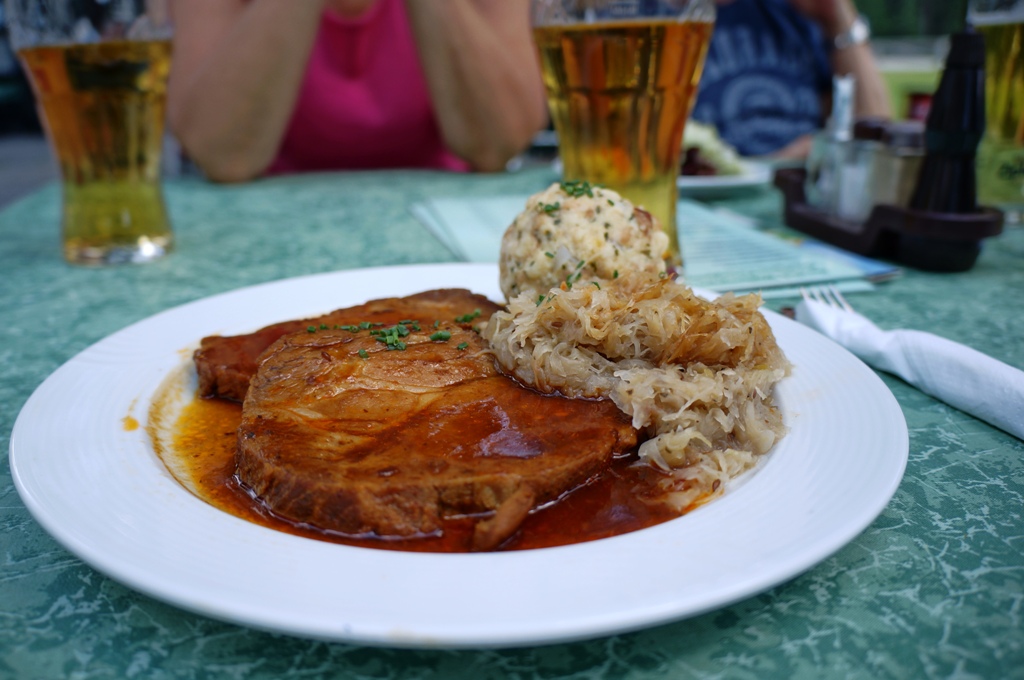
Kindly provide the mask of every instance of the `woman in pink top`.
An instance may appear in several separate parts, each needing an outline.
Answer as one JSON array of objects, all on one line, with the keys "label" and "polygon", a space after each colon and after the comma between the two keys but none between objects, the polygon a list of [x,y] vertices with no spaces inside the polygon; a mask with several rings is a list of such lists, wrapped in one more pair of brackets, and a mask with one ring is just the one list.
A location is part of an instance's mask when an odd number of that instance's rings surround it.
[{"label": "woman in pink top", "polygon": [[401,167],[491,171],[503,169],[507,160],[525,148],[546,119],[544,96],[529,27],[528,0],[175,0],[176,35],[169,96],[169,115],[172,129],[192,159],[215,181],[244,181],[266,173],[314,170]]}]

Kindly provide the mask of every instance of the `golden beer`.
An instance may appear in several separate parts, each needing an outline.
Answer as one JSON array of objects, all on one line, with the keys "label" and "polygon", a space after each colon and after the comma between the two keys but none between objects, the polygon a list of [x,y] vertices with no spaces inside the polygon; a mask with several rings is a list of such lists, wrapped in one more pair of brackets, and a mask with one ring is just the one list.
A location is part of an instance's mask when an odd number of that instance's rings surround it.
[{"label": "golden beer", "polygon": [[172,46],[169,40],[135,41],[123,40],[75,45],[48,45],[22,49],[17,52],[29,75],[50,143],[57,157],[63,181],[63,240],[66,260],[84,264],[146,261],[161,256],[171,248],[172,237],[159,182],[165,113],[166,88]]},{"label": "golden beer", "polygon": [[539,50],[549,107],[559,139],[559,149],[566,179],[584,180],[609,187],[656,216],[670,239],[669,263],[681,265],[675,217],[681,141],[684,127],[696,92],[713,23],[702,21],[642,20],[535,27],[534,31]]},{"label": "golden beer", "polygon": [[986,47],[986,134],[979,149],[978,160],[978,196],[982,203],[1004,206],[1011,211],[1024,212],[1024,5],[1021,5],[1012,23],[979,24],[976,29],[984,35]]}]

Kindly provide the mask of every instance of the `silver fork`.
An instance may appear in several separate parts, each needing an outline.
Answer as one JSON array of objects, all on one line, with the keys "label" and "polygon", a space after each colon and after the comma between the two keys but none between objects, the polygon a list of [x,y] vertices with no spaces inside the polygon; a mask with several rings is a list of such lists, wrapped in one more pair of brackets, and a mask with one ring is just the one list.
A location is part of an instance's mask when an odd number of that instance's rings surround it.
[{"label": "silver fork", "polygon": [[810,300],[838,308],[850,313],[857,313],[841,293],[835,285],[831,285],[821,287],[817,286],[805,287],[800,287],[800,292],[803,299]]}]

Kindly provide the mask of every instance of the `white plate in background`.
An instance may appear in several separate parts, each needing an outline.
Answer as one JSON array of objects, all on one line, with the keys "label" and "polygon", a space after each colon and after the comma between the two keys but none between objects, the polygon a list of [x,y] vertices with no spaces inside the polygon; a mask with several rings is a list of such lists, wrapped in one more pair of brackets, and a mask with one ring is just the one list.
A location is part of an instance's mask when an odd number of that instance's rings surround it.
[{"label": "white plate in background", "polygon": [[732,196],[742,192],[761,187],[769,183],[773,176],[773,166],[768,163],[750,160],[742,161],[743,172],[737,175],[699,176],[690,176],[680,175],[677,182],[680,197],[699,198],[722,198]]}]

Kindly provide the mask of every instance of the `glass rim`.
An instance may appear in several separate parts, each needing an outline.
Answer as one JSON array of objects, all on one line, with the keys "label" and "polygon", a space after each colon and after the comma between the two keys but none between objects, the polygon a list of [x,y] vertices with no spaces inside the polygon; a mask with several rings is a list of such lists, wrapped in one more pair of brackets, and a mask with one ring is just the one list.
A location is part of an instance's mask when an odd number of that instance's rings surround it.
[{"label": "glass rim", "polygon": [[70,38],[62,38],[42,39],[34,41],[15,43],[13,38],[10,42],[11,48],[16,52],[29,49],[47,47],[78,47],[94,45],[106,45],[124,43],[142,43],[165,42],[173,41],[173,31],[165,34],[154,34],[143,37],[133,37],[117,36],[105,37],[95,40],[77,40]]},{"label": "glass rim", "polygon": [[637,23],[656,21],[675,22],[714,22],[716,11],[715,0],[531,0],[531,27],[587,25],[612,22]]},{"label": "glass rim", "polygon": [[1024,22],[1024,0],[1017,0],[1008,4],[997,0],[969,0],[966,19],[974,27]]},{"label": "glass rim", "polygon": [[[3,13],[9,45],[13,51],[41,47],[59,47],[122,42],[147,42],[173,39],[173,25],[167,0],[146,0],[140,3],[122,0],[94,0],[90,3],[77,4],[72,0],[41,2],[37,0],[3,0]],[[98,15],[90,16],[88,12],[92,8],[102,8]]]}]

